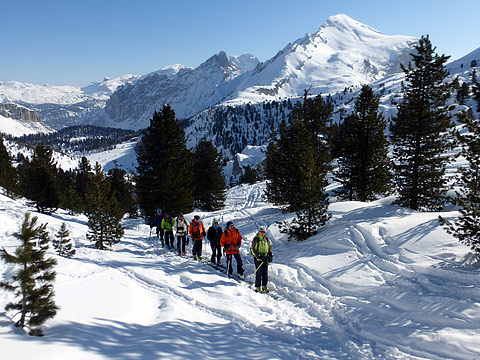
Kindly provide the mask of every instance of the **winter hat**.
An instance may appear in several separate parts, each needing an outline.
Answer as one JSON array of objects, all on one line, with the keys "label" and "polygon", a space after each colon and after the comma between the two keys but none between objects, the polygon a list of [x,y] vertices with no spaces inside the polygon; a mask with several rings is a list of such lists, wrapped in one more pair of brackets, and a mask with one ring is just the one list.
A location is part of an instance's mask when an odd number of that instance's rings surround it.
[{"label": "winter hat", "polygon": [[199,220],[200,218],[200,216],[199,215],[195,215],[194,218],[194,219]]},{"label": "winter hat", "polygon": [[162,212],[162,209],[158,208],[157,211],[158,212]]},{"label": "winter hat", "polygon": [[212,220],[212,224],[220,222],[217,220],[219,219],[214,218]]},{"label": "winter hat", "polygon": [[260,226],[258,232],[265,232],[266,234],[267,230],[265,226],[264,226]]},{"label": "winter hat", "polygon": [[227,228],[231,225],[233,225],[233,222],[232,221],[228,221],[226,225],[227,227]]},{"label": "winter hat", "polygon": [[180,212],[178,215],[178,217],[183,217],[183,213]]}]

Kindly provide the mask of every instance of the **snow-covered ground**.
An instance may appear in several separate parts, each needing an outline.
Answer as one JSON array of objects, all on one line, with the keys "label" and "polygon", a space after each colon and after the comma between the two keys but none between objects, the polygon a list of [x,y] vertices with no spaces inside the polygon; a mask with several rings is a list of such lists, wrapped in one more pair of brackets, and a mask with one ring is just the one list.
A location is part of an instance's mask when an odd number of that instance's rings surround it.
[{"label": "snow-covered ground", "polygon": [[[436,213],[421,213],[389,205],[392,198],[370,203],[350,202],[333,203],[329,210],[334,216],[317,235],[304,242],[290,242],[278,232],[275,222],[291,217],[262,200],[265,183],[235,187],[228,192],[226,209],[212,213],[199,213],[207,226],[215,216],[224,224],[231,219],[245,238],[242,253],[248,284],[239,284],[211,267],[160,249],[149,235],[150,229],[140,220],[125,219],[126,237],[110,251],[98,251],[86,239],[87,226],[85,216],[70,216],[61,211],[51,216],[37,214],[20,200],[14,201],[0,194],[0,246],[13,252],[17,243],[10,234],[18,229],[27,210],[34,212],[53,234],[66,221],[78,253],[71,259],[57,258],[56,302],[61,308],[56,317],[47,323],[44,337],[31,337],[16,329],[5,315],[4,306],[13,295],[0,291],[0,348],[4,359],[242,359],[474,359],[480,357],[480,315],[479,268],[472,254],[439,226]],[[273,243],[274,261],[270,268],[270,287],[279,299],[253,292],[249,287],[254,269],[248,246],[259,225],[266,225]],[[15,270],[0,261],[0,279],[8,279]],[[204,244],[204,255],[210,256],[210,249]],[[457,214],[453,212],[441,214],[447,218]],[[194,213],[185,215],[189,221]]]}]

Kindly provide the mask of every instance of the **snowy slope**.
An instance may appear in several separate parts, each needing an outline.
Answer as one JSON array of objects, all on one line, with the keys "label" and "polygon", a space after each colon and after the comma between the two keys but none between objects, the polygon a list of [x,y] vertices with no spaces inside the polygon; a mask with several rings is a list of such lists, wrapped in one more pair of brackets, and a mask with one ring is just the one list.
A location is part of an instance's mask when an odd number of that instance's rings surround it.
[{"label": "snowy slope", "polygon": [[[61,211],[53,216],[38,215],[42,223],[48,222],[48,229],[54,233],[66,221],[77,248],[77,255],[72,259],[57,258],[56,302],[61,308],[57,316],[47,324],[46,335],[39,339],[21,334],[4,315],[3,308],[11,295],[0,291],[0,345],[3,357],[21,359],[64,359],[66,353],[70,359],[160,359],[266,359],[473,359],[479,355],[480,282],[478,265],[466,249],[439,227],[436,213],[420,213],[388,205],[392,198],[367,204],[356,202],[333,203],[329,208],[334,217],[317,235],[304,242],[289,242],[279,234],[275,221],[290,218],[262,200],[264,182],[251,186],[241,186],[229,190],[226,209],[213,213],[199,213],[207,226],[215,215],[224,224],[231,219],[246,239],[241,250],[248,282],[255,268],[247,246],[259,225],[266,225],[273,244],[274,262],[270,268],[270,286],[280,299],[254,293],[248,286],[239,284],[208,266],[163,250],[149,237],[149,228],[139,220],[125,220],[126,232],[124,239],[110,251],[96,251],[86,240],[86,217],[72,217]],[[0,195],[0,245],[13,252],[16,243],[9,234],[18,229],[27,208],[21,200],[15,201]],[[10,277],[14,270],[0,261],[1,280]],[[209,256],[210,250],[204,244],[204,255]],[[449,218],[456,213],[442,213]],[[186,214],[188,221],[194,214]]]},{"label": "snowy slope", "polygon": [[5,117],[0,114],[0,133],[16,136],[28,135],[38,133],[48,133],[52,131],[52,129],[41,122],[27,122],[15,120],[9,117]]},{"label": "snowy slope", "polygon": [[47,103],[69,105],[81,102],[91,98],[99,100],[107,100],[110,95],[120,86],[124,84],[135,80],[139,76],[131,75],[126,75],[116,78],[106,78],[101,82],[93,82],[89,85],[84,87],[71,86],[39,85],[15,81],[4,82],[0,82],[0,94],[5,96],[12,101],[33,104],[42,104]]}]

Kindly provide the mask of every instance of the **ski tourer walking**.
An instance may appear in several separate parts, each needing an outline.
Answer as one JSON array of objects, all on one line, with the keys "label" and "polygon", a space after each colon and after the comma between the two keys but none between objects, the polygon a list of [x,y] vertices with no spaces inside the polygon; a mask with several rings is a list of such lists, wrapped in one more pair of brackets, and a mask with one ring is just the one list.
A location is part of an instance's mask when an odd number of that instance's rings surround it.
[{"label": "ski tourer walking", "polygon": [[251,252],[254,258],[255,265],[256,269],[255,287],[257,292],[264,292],[269,293],[269,288],[267,287],[268,279],[268,263],[271,263],[273,260],[273,256],[271,243],[266,234],[266,226],[260,226],[258,232],[254,238],[251,245]]},{"label": "ski tourer walking", "polygon": [[172,248],[173,250],[174,244],[174,239],[173,230],[175,223],[175,221],[171,216],[169,212],[166,212],[164,217],[162,221],[161,228],[163,229],[164,233],[165,241],[168,248]]},{"label": "ski tourer walking", "polygon": [[212,251],[211,259],[210,261],[214,264],[221,265],[221,258],[222,256],[220,242],[223,232],[222,228],[219,225],[218,220],[214,218],[212,221],[212,226],[210,226],[207,232],[207,238],[210,242],[211,247]]},{"label": "ski tourer walking", "polygon": [[189,224],[188,222],[184,217],[182,213],[179,213],[176,223],[175,228],[177,240],[177,251],[179,255],[186,255],[186,248],[187,236],[189,228]]},{"label": "ski tourer walking", "polygon": [[164,232],[161,226],[163,218],[162,209],[158,208],[154,217],[153,222],[153,226],[156,227],[156,234],[157,238],[161,241],[162,247],[164,247]]},{"label": "ski tourer walking", "polygon": [[227,223],[227,227],[223,233],[220,241],[220,245],[224,248],[224,252],[227,258],[227,270],[229,276],[233,276],[232,256],[236,259],[237,266],[237,274],[239,278],[243,278],[244,271],[241,257],[239,253],[240,245],[241,247],[242,237],[239,231],[235,228],[233,223],[230,221]]},{"label": "ski tourer walking", "polygon": [[189,231],[193,241],[193,247],[192,252],[194,260],[202,259],[202,242],[203,238],[206,234],[204,224],[200,219],[200,215],[195,215],[194,218],[190,224]]}]

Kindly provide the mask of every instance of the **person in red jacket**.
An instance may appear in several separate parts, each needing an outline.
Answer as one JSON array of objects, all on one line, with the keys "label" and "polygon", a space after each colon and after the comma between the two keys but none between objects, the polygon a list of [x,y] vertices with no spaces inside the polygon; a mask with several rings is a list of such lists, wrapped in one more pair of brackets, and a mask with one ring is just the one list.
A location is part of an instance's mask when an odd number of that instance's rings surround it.
[{"label": "person in red jacket", "polygon": [[238,277],[243,278],[244,271],[241,257],[239,253],[239,249],[242,241],[242,237],[239,231],[235,228],[233,223],[230,221],[227,223],[227,227],[223,233],[220,242],[221,247],[223,247],[227,258],[227,270],[229,276],[233,276],[232,256],[236,259],[237,266],[237,273]]},{"label": "person in red jacket", "polygon": [[189,234],[191,235],[193,242],[193,247],[192,251],[194,260],[202,260],[202,240],[206,233],[205,228],[203,223],[200,219],[200,215],[195,215],[194,218],[190,224],[189,229]]}]

